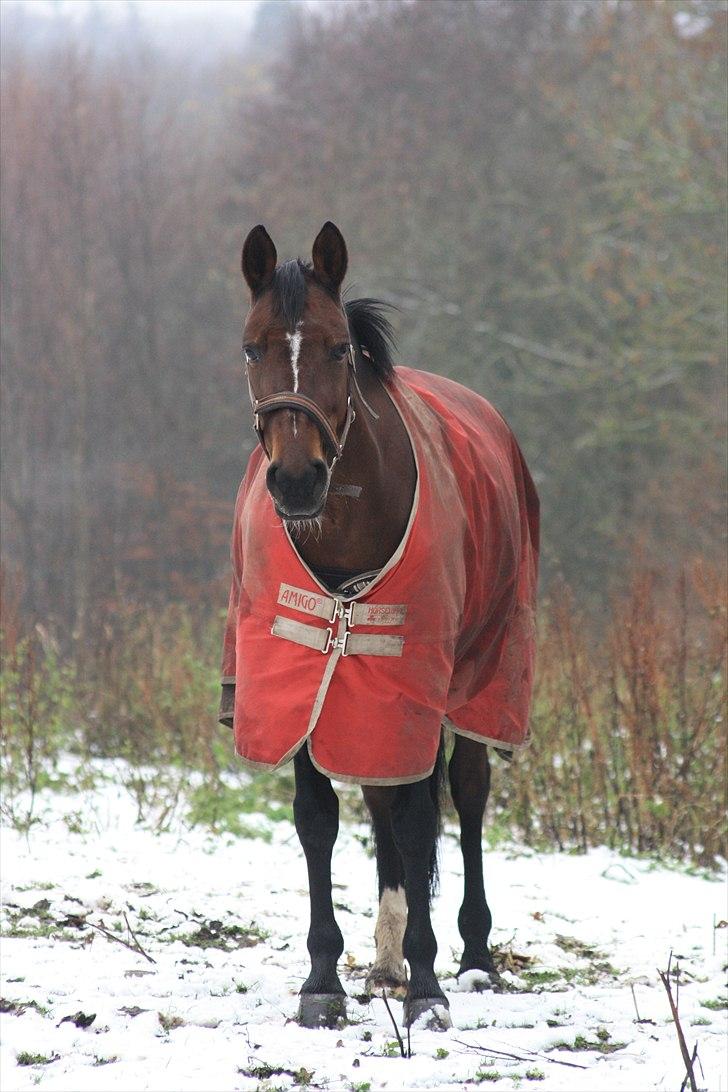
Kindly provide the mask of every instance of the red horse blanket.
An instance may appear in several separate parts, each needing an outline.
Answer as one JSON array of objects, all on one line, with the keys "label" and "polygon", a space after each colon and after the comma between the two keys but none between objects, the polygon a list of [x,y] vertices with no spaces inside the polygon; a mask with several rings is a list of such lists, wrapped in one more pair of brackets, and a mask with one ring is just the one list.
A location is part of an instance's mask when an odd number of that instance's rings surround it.
[{"label": "red horse blanket", "polygon": [[538,541],[538,497],[518,446],[506,423],[487,401],[451,380],[400,367],[388,389],[410,435],[417,466],[417,487],[408,526],[399,548],[374,581],[350,600],[336,597],[318,583],[299,556],[284,525],[274,512],[265,482],[266,464],[260,447],[253,452],[237,498],[232,547],[233,576],[223,656],[223,684],[235,683],[234,730],[238,753],[252,766],[275,768],[289,760],[306,741],[316,768],[336,779],[375,784],[407,783],[427,777],[434,766],[443,723],[465,736],[511,750],[526,743],[534,660],[534,618]]}]

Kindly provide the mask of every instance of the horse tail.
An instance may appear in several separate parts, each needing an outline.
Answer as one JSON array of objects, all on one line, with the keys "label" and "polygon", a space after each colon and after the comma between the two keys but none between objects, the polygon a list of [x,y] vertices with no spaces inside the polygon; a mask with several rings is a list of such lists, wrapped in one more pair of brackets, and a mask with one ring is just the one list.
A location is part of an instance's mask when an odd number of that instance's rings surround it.
[{"label": "horse tail", "polygon": [[436,836],[429,862],[429,881],[430,895],[434,896],[437,892],[439,881],[439,845],[442,828],[442,806],[446,788],[447,772],[445,753],[444,733],[442,731],[435,764],[429,779],[429,788],[431,799],[435,809],[436,823]]}]

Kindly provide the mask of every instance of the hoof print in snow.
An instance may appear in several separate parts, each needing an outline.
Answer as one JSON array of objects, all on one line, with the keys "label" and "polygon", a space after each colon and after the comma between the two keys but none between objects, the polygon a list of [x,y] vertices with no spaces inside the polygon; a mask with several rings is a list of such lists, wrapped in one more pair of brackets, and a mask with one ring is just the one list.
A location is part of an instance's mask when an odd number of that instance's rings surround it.
[{"label": "hoof print in snow", "polygon": [[446,998],[423,998],[405,1001],[403,1017],[405,1026],[410,1028],[416,1025],[420,1028],[435,1031],[446,1031],[452,1027],[452,1022],[449,1011],[449,1006]]},{"label": "hoof print in snow", "polygon": [[297,1021],[302,1026],[308,1028],[334,1028],[344,1026],[346,1019],[346,996],[339,994],[302,994],[300,998]]}]

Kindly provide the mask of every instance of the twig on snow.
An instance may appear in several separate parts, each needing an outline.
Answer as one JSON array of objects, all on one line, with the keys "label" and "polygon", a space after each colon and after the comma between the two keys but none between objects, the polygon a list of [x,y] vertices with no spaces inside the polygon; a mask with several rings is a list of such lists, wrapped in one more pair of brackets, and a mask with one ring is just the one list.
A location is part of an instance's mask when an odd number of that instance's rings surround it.
[{"label": "twig on snow", "polygon": [[639,1024],[647,1024],[654,1025],[655,1021],[649,1018],[641,1018],[638,1008],[634,984],[630,983],[634,1006],[636,1014],[636,1022]]},{"label": "twig on snow", "polygon": [[146,958],[153,962],[155,961],[151,959],[143,948],[137,936],[131,926],[125,911],[122,911],[123,915],[128,931],[136,945],[136,950]]},{"label": "twig on snow", "polygon": [[[694,1067],[695,1062],[697,1058],[698,1049],[698,1045],[697,1041],[696,1041],[691,1058],[691,1063]],[[689,1077],[689,1070],[685,1075],[685,1076],[681,1085],[680,1092],[685,1092]],[[702,1065],[701,1068],[702,1071]]]},{"label": "twig on snow", "polygon": [[400,1032],[386,996],[386,992],[383,988],[382,993],[382,998],[393,1025],[395,1033],[400,1050],[401,1056],[404,1058],[411,1056],[405,1052],[405,1047]]},{"label": "twig on snow", "polygon": [[698,1092],[693,1066],[697,1053],[697,1042],[692,1058],[688,1049],[679,1017],[676,1001],[673,995],[669,979],[671,967],[672,955],[671,951],[668,963],[667,973],[658,969],[658,973],[667,994],[680,1049],[686,1069],[686,1074],[682,1084],[681,1092],[689,1081],[691,1092]]},{"label": "twig on snow", "polygon": [[106,928],[106,927],[87,920],[84,924],[98,931],[111,940],[121,944],[130,950],[141,955],[150,963],[156,964],[156,960],[143,949],[130,927],[129,931],[135,942],[134,944],[130,943]]},{"label": "twig on snow", "polygon": [[510,1052],[498,1050],[490,1047],[474,1045],[460,1040],[454,1039],[453,1041],[465,1047],[469,1050],[476,1053],[502,1057],[522,1062],[526,1062],[535,1059],[539,1059],[543,1061],[564,1066],[571,1068],[575,1068],[584,1070],[588,1068],[584,1065],[560,1059],[554,1058],[549,1055],[534,1051],[526,1051],[526,1055],[517,1054]]}]

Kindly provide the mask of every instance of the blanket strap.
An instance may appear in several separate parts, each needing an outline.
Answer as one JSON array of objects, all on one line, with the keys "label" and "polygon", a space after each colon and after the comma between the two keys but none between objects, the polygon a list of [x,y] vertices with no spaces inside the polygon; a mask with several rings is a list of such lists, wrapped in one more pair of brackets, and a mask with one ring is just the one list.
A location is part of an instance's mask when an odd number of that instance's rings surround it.
[{"label": "blanket strap", "polygon": [[335,638],[332,629],[315,626],[277,615],[270,632],[274,635],[315,650],[325,654],[339,647],[342,657],[353,655],[364,655],[401,657],[405,638],[400,636],[373,634],[354,634],[347,630]]},{"label": "blanket strap", "polygon": [[345,617],[349,626],[389,626],[402,625],[407,617],[407,604],[389,604],[358,602],[347,603],[343,600],[281,583],[277,600],[278,604],[299,612],[324,619],[330,623]]}]

